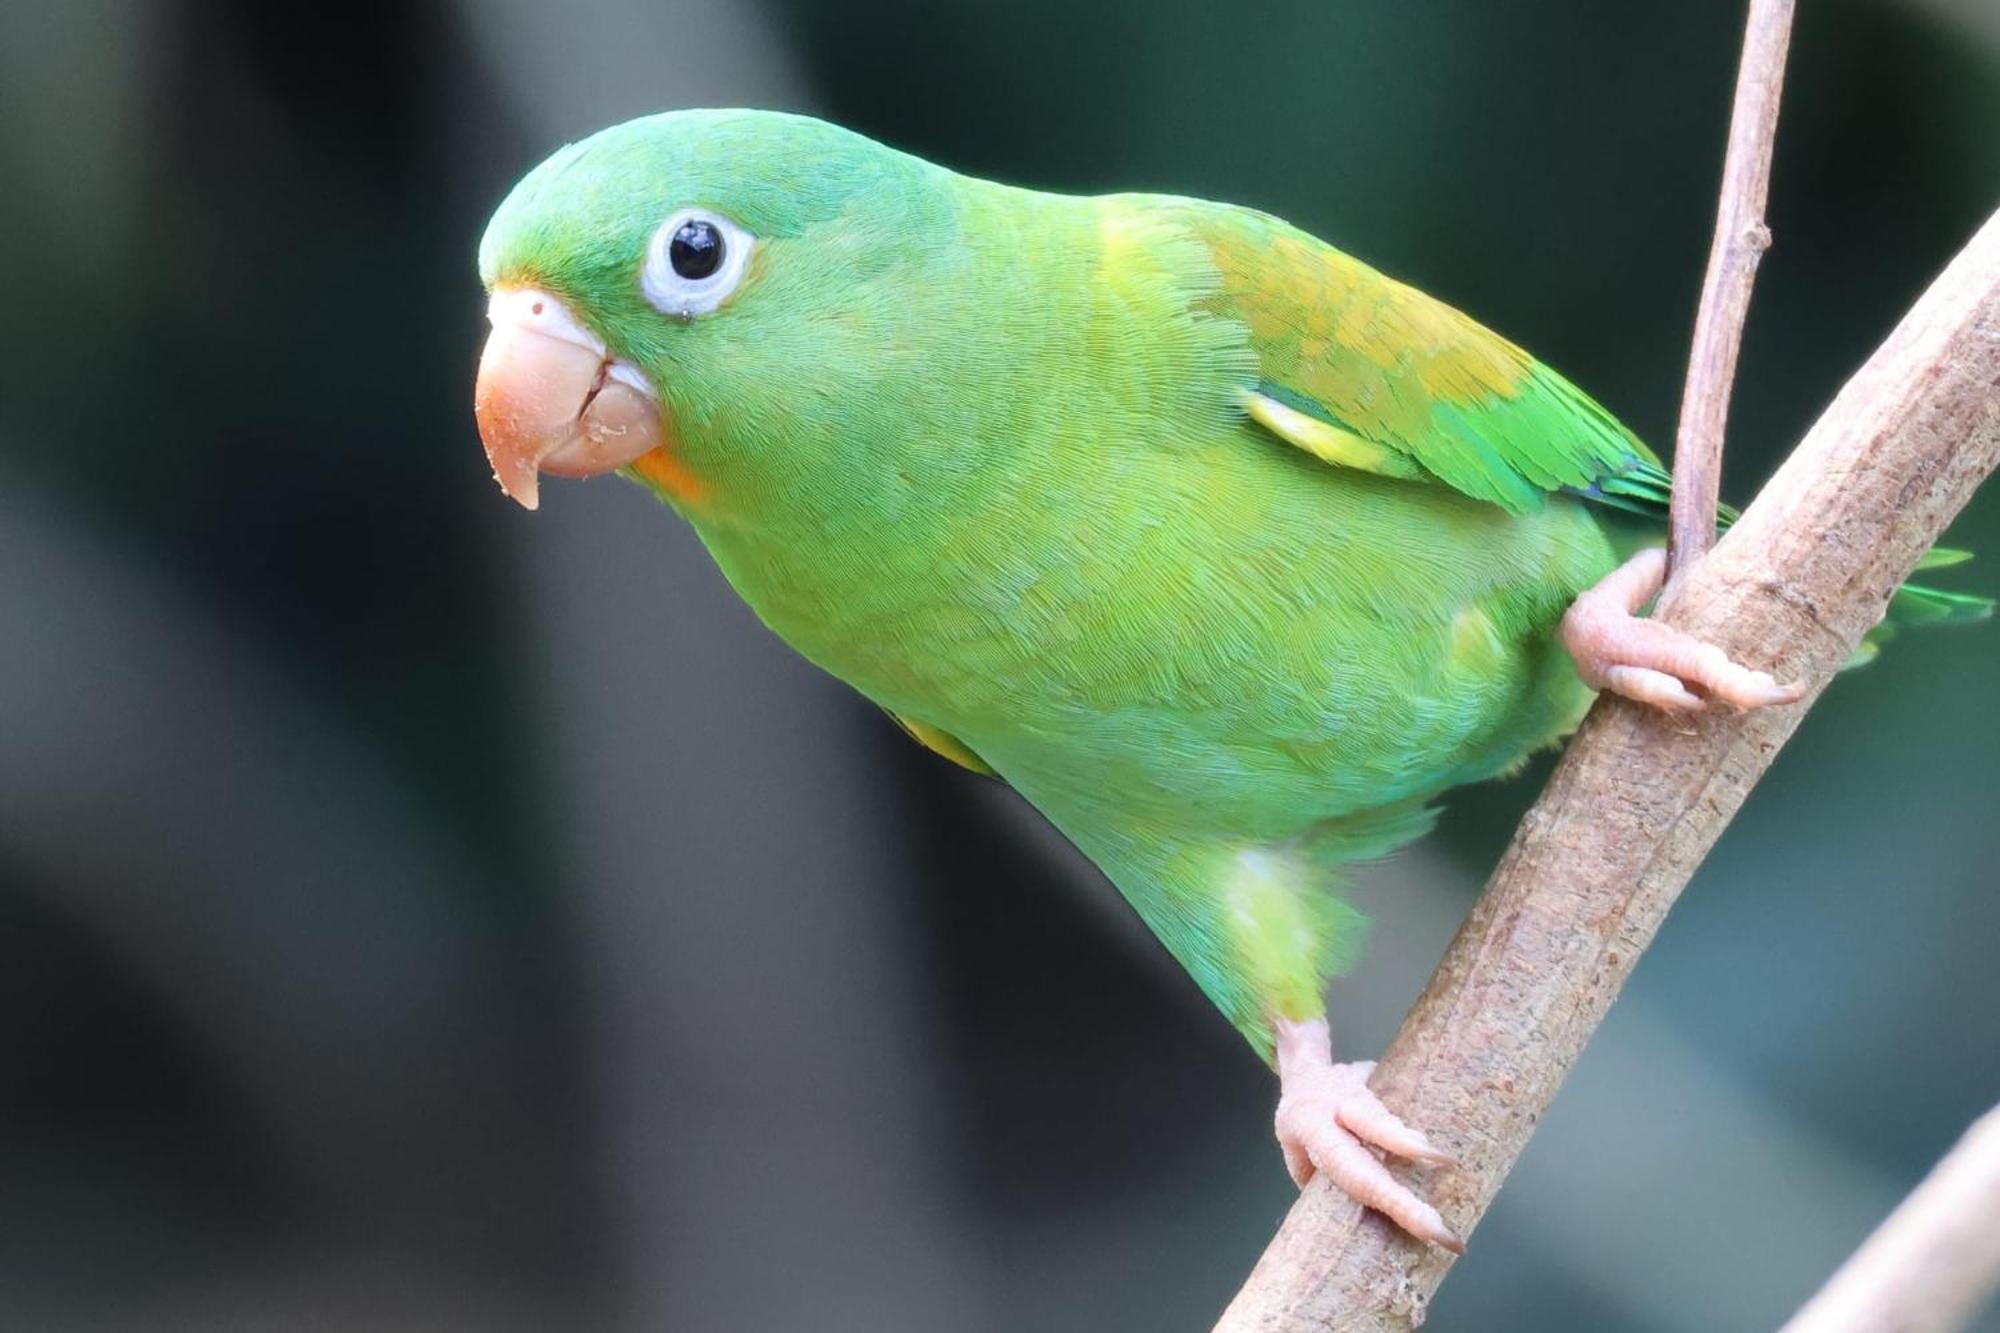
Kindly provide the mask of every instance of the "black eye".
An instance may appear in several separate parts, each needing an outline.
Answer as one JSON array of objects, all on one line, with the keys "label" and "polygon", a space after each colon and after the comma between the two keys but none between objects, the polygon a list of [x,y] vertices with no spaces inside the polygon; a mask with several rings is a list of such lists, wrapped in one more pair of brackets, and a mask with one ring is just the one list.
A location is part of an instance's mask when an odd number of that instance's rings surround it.
[{"label": "black eye", "polygon": [[710,221],[697,218],[686,221],[674,232],[669,245],[669,261],[675,273],[683,279],[694,281],[708,278],[721,267],[725,256],[723,238],[719,229]]}]

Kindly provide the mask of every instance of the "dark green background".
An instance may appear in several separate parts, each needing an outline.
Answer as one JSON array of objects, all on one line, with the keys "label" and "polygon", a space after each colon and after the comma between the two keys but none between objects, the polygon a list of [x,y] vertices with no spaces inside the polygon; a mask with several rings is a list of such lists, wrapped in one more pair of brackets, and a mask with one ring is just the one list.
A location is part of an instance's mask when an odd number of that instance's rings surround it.
[{"label": "dark green background", "polygon": [[[1269,1136],[1270,1079],[1079,863],[998,790],[946,767],[762,633],[667,514],[616,483],[553,487],[533,519],[497,496],[467,406],[483,311],[471,257],[484,217],[512,180],[562,140],[660,106],[749,103],[811,109],[958,168],[1057,189],[1173,189],[1269,208],[1473,312],[1578,379],[1652,441],[1669,440],[1711,216],[1741,12],[1716,3],[749,3],[637,0],[294,6],[224,0],[86,0],[0,9],[0,1328],[1201,1330],[1233,1291],[1291,1196]],[[1913,636],[1826,698],[1693,886],[1437,1301],[1430,1328],[1667,1333],[1774,1327],[2000,1090],[2000,717],[1993,704],[2000,629]],[[1729,493],[1742,499],[2000,196],[2000,21],[1988,0],[1809,0],[1799,18],[1760,282],[1732,418]],[[1534,787],[1533,778],[1461,794],[1436,839],[1360,879],[1378,930],[1369,961],[1331,997],[1341,1048],[1359,1057],[1386,1040]],[[2000,555],[2000,494],[1986,493],[1953,538]],[[1948,577],[1991,591],[2000,559]]]}]

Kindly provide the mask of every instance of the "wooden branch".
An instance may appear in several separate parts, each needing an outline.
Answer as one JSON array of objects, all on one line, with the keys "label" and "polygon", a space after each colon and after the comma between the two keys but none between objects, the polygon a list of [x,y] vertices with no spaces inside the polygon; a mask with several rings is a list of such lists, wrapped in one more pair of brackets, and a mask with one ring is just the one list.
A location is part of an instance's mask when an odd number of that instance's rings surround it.
[{"label": "wooden branch", "polygon": [[1714,542],[1725,426],[1742,338],[1757,267],[1772,238],[1764,220],[1784,69],[1792,22],[1793,0],[1751,0],[1731,119],[1716,226],[1696,320],[1673,457],[1675,476],[1671,500],[1668,566],[1670,582],[1707,552]]},{"label": "wooden branch", "polygon": [[2000,1289],[2000,1106],[1976,1121],[1952,1150],[1780,1333],[1949,1333],[1966,1325]]},{"label": "wooden branch", "polygon": [[[1397,1171],[1417,1184],[1462,1236],[1470,1233],[1678,893],[1811,703],[1747,714],[1673,718],[1609,697],[1595,705],[1377,1069],[1372,1083],[1389,1106],[1458,1158],[1455,1170]],[[1823,688],[1923,553],[2000,461],[2000,212],[1994,215],[1849,382],[1739,522],[1663,601],[1658,614],[1747,662]],[[1217,1328],[1219,1333],[1415,1328],[1453,1257],[1404,1237],[1319,1180],[1305,1190]]]}]

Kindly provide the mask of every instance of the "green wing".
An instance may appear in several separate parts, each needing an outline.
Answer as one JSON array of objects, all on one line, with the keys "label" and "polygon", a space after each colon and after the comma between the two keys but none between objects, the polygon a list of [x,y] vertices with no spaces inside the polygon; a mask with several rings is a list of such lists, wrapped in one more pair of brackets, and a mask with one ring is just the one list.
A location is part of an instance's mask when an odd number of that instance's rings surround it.
[{"label": "green wing", "polygon": [[1431,480],[1520,514],[1540,507],[1550,493],[1568,493],[1652,515],[1664,508],[1670,479],[1655,455],[1598,403],[1520,348],[1456,310],[1267,215],[1216,205],[1187,205],[1181,222],[1207,246],[1221,283],[1196,299],[1195,307],[1245,325],[1259,364],[1260,382],[1245,394],[1244,410],[1274,435],[1330,463],[1411,479]]},{"label": "green wing", "polygon": [[[1536,509],[1552,494],[1568,494],[1659,520],[1667,513],[1672,479],[1658,458],[1600,404],[1523,350],[1452,308],[1267,215],[1221,205],[1162,201],[1208,250],[1214,271],[1190,303],[1197,309],[1247,327],[1260,379],[1242,392],[1245,413],[1278,438],[1334,465],[1445,485],[1518,514]],[[1992,598],[1905,584],[1892,599],[1885,622],[1870,634],[1863,660],[1899,626],[1977,621],[1993,614]],[[1928,571],[1970,559],[1968,552],[1937,547],[1917,567]],[[1725,505],[1717,516],[1724,529],[1738,516]]]}]

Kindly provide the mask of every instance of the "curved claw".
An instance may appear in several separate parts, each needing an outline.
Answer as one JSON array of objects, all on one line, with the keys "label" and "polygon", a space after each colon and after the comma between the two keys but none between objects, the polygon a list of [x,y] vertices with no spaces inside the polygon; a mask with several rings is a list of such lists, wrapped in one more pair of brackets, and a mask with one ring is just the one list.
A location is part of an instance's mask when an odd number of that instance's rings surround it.
[{"label": "curved claw", "polygon": [[1638,618],[1637,611],[1660,592],[1665,572],[1665,552],[1654,549],[1641,552],[1577,598],[1562,620],[1562,639],[1585,683],[1672,712],[1697,712],[1713,700],[1744,710],[1797,702],[1806,693],[1803,684],[1779,685],[1769,673],[1748,668],[1732,660],[1722,649],[1660,621]]}]

